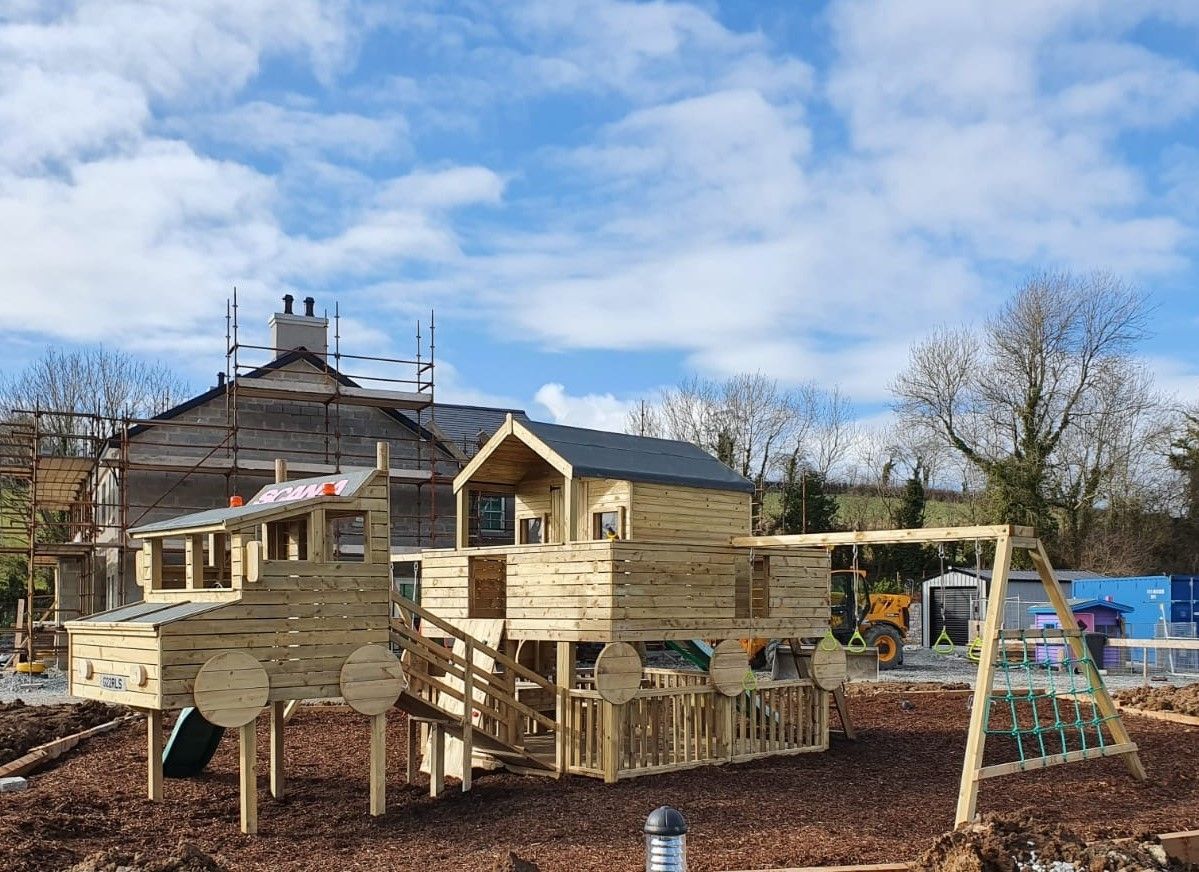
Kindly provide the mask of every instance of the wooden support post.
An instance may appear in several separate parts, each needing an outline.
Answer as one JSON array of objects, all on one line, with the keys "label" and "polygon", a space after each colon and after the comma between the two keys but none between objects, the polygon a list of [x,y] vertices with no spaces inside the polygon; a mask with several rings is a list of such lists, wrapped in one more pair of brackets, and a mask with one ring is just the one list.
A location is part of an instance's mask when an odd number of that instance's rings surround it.
[{"label": "wooden support post", "polygon": [[271,703],[270,716],[270,787],[271,795],[276,799],[282,799],[285,791],[284,740],[284,726],[286,722],[286,708],[288,703],[284,701],[276,701]]},{"label": "wooden support post", "polygon": [[1012,553],[1011,538],[1005,535],[997,538],[987,615],[982,636],[983,643],[971,707],[971,714],[955,819],[955,826],[973,820],[976,811],[979,780],[978,773],[982,765],[985,747],[988,705],[996,667],[996,646],[1000,644],[999,633],[1003,614],[1006,588]]},{"label": "wooden support post", "polygon": [[419,771],[420,724],[409,716],[406,720],[406,729],[405,733],[406,743],[406,782],[410,785],[415,784],[416,775]]},{"label": "wooden support post", "polygon": [[371,716],[369,783],[370,787],[370,816],[382,816],[386,809],[386,736],[387,714],[383,713]]},{"label": "wooden support post", "polygon": [[737,697],[731,697],[720,694],[718,698],[718,702],[721,718],[722,742],[719,756],[731,761],[735,755],[736,739],[736,711]]},{"label": "wooden support post", "polygon": [[463,485],[455,494],[456,506],[456,532],[455,543],[457,549],[466,549],[469,544],[469,529],[470,525],[469,510],[469,492],[467,486]]},{"label": "wooden support post", "polygon": [[565,773],[569,765],[570,727],[567,723],[569,704],[568,691],[574,687],[576,668],[576,646],[574,642],[559,641],[557,645],[556,667],[555,672],[558,691],[556,726],[556,767],[560,775]]},{"label": "wooden support post", "polygon": [[605,700],[602,703],[602,732],[601,736],[603,773],[605,783],[616,783],[618,779],[621,753],[621,733],[620,726],[623,721],[624,705],[618,705]]},{"label": "wooden support post", "polygon": [[563,484],[562,495],[562,543],[568,543],[574,541],[578,535],[578,489],[573,479],[566,477]]},{"label": "wooden support post", "polygon": [[376,442],[377,458],[377,462],[376,467],[378,471],[389,472],[389,443],[382,441]]},{"label": "wooden support post", "polygon": [[[1088,662],[1088,681],[1093,690],[1095,703],[1117,744],[1134,744],[1105,685],[1097,665],[1088,659],[1084,640],[1081,634],[1070,634],[1065,637],[1074,659]],[[1076,626],[1074,615],[1054,576],[1050,562],[1042,544],[1038,543],[1038,547],[1030,555],[1057,615],[1060,628],[1070,628]],[[1136,781],[1147,781],[1147,776],[1134,745],[1134,750],[1121,756],[1127,768]]]},{"label": "wooden support post", "polygon": [[281,483],[286,481],[288,475],[286,458],[276,458],[274,462],[275,468],[275,483]]},{"label": "wooden support post", "polygon": [[462,755],[461,772],[461,789],[464,793],[470,790],[472,778],[473,744],[474,677],[473,672],[475,667],[474,650],[470,637],[464,638],[463,697],[463,708],[461,728]]},{"label": "wooden support post", "polygon": [[163,714],[160,710],[148,710],[147,715],[147,791],[148,799],[152,801],[161,801],[163,796]]},{"label": "wooden support post", "polygon": [[848,707],[843,684],[832,691],[832,697],[837,709],[844,733],[847,739],[852,740],[857,740],[856,732],[853,726]]},{"label": "wooden support post", "polygon": [[430,724],[430,731],[429,748],[431,756],[430,763],[430,795],[435,798],[439,797],[445,792],[445,731],[441,722],[435,721]]},{"label": "wooden support post", "polygon": [[256,834],[258,827],[257,800],[257,761],[256,738],[256,721],[251,721],[240,728],[240,812],[241,832],[248,834]]}]

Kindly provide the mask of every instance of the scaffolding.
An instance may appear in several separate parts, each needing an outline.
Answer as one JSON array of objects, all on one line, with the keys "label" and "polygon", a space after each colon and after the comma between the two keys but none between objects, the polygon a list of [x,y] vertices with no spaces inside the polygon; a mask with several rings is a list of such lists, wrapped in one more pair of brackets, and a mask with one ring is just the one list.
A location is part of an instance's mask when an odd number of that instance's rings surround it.
[{"label": "scaffolding", "polygon": [[[375,464],[375,442],[392,443],[391,487],[412,488],[410,512],[393,506],[392,521],[404,530],[408,551],[439,544],[438,487],[450,485],[465,456],[437,427],[434,402],[435,320],[416,327],[416,354],[410,359],[350,354],[342,350],[340,307],[333,310],[331,346],[322,350],[292,349],[247,343],[239,337],[237,292],[226,305],[226,363],[215,388],[154,417],[37,408],[4,410],[0,420],[0,554],[24,558],[25,590],[16,612],[1,616],[0,633],[10,633],[19,661],[61,656],[65,649],[63,622],[126,603],[124,592],[133,575],[130,528],[169,516],[212,508],[215,502],[271,482],[276,457],[287,456],[292,476],[315,476]],[[359,414],[357,435],[347,432],[346,422],[360,409],[374,409],[402,426]],[[363,431],[364,420],[377,429]]]}]

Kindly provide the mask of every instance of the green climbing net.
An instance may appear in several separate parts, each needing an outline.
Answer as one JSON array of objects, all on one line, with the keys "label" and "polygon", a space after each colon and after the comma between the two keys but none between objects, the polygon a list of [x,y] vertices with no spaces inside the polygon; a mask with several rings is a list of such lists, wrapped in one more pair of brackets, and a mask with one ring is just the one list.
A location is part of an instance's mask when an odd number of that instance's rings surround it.
[{"label": "green climbing net", "polygon": [[[1066,639],[1032,630],[1018,633],[1018,644],[997,652],[996,668],[1002,674],[1005,687],[1002,692],[988,696],[986,720],[988,736],[1005,736],[1016,745],[1021,765],[1030,759],[1081,750],[1084,758],[1090,750],[1101,756],[1108,742],[1104,734],[1104,724],[1119,715],[1102,716],[1096,702],[1096,683],[1102,680],[1088,652],[1081,658],[1075,658]],[[1035,675],[1045,675],[1045,686],[1038,688]],[[993,714],[1000,724],[992,725]]]}]

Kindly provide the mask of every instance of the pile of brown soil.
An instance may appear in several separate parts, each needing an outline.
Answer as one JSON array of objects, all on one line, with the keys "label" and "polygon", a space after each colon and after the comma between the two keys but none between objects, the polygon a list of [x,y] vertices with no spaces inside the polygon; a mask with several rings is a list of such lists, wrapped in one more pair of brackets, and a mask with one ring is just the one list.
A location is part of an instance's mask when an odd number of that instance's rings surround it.
[{"label": "pile of brown soil", "polygon": [[1199,684],[1193,684],[1182,687],[1177,687],[1166,685],[1148,688],[1144,687],[1122,691],[1116,694],[1116,698],[1123,706],[1154,711],[1169,711],[1192,716],[1199,716]]},{"label": "pile of brown soil", "polygon": [[228,868],[191,844],[181,842],[175,852],[165,859],[153,859],[139,853],[132,854],[114,849],[93,854],[69,868],[66,872],[228,872]]},{"label": "pile of brown soil", "polygon": [[124,708],[93,701],[74,704],[33,706],[18,699],[10,703],[0,703],[0,765],[22,756],[32,748],[112,720],[126,713]]},{"label": "pile of brown soil", "polygon": [[980,822],[964,825],[937,838],[934,843],[911,867],[914,872],[1005,872],[1031,870],[1067,869],[1091,872],[1139,872],[1143,870],[1184,870],[1190,868],[1170,860],[1155,837],[1087,842],[1061,825],[1040,823],[1026,812],[1014,815],[985,814]]}]

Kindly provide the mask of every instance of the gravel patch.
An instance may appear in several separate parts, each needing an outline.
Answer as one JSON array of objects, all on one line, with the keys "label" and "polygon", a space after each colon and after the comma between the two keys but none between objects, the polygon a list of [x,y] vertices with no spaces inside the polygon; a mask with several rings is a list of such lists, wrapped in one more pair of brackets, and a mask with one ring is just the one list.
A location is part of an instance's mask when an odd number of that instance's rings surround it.
[{"label": "gravel patch", "polygon": [[66,672],[54,667],[50,667],[41,675],[29,675],[22,673],[11,672],[0,676],[0,703],[5,703],[20,699],[28,705],[48,705],[64,703],[73,700],[68,691],[68,677]]}]

